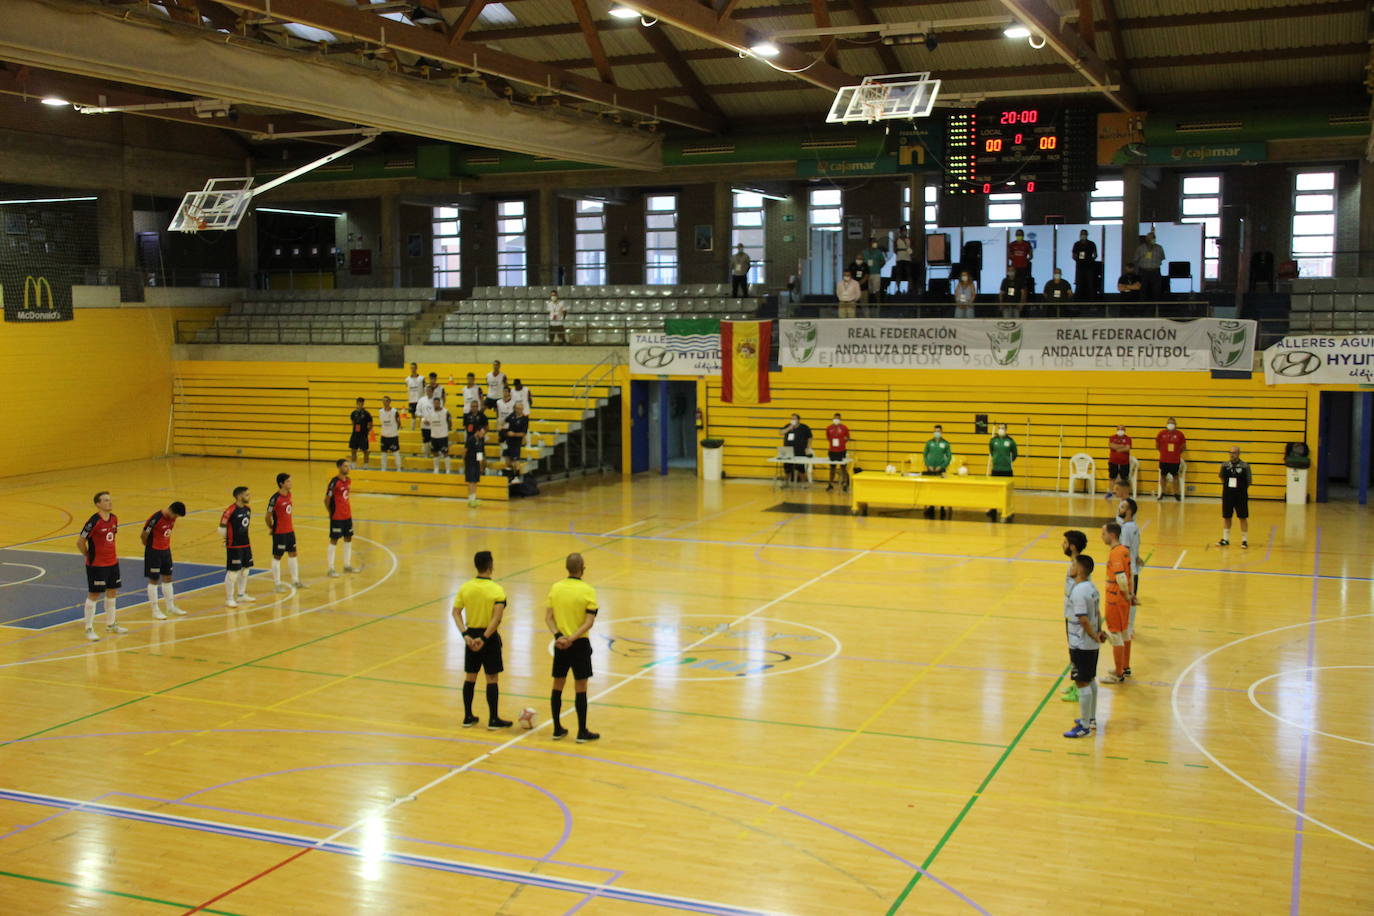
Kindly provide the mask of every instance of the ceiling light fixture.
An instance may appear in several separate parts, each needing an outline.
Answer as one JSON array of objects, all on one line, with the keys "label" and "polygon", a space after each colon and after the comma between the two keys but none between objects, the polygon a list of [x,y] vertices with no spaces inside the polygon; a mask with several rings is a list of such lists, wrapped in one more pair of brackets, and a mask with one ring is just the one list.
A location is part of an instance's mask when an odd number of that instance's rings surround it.
[{"label": "ceiling light fixture", "polygon": [[621,4],[617,4],[610,6],[609,15],[614,18],[626,20],[637,18],[641,15],[639,11],[630,8]]},{"label": "ceiling light fixture", "polygon": [[346,215],[341,213],[314,211],[290,209],[259,207],[256,212],[274,213],[336,219],[343,219]]},{"label": "ceiling light fixture", "polygon": [[781,52],[777,45],[767,40],[760,40],[751,46],[749,50],[754,55],[761,58],[768,58],[775,57]]},{"label": "ceiling light fixture", "polygon": [[1047,42],[1045,36],[1033,34],[1027,37],[1028,44],[1032,49],[1039,50],[1044,48]]},{"label": "ceiling light fixture", "polygon": [[1012,39],[1029,38],[1031,34],[1030,29],[1025,26],[1018,23],[1013,23],[1005,28],[1003,32],[1004,36]]},{"label": "ceiling light fixture", "polygon": [[66,107],[70,105],[69,101],[63,98],[55,96],[48,96],[41,99],[41,104],[52,107]]}]

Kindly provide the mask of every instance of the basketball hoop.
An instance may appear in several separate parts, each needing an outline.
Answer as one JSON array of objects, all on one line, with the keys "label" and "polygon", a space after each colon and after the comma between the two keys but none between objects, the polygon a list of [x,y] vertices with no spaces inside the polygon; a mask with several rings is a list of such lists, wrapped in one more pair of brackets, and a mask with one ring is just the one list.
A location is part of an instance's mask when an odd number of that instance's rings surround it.
[{"label": "basketball hoop", "polygon": [[826,120],[830,123],[872,123],[877,120],[906,119],[930,116],[941,85],[941,80],[931,80],[929,72],[866,76],[860,84],[843,87],[838,91]]}]

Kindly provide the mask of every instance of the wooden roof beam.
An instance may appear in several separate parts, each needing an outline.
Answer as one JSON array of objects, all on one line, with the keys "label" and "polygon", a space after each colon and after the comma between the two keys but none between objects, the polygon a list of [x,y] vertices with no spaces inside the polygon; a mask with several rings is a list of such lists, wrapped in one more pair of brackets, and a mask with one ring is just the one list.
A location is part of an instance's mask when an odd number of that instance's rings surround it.
[{"label": "wooden roof beam", "polygon": [[448,41],[450,46],[460,43],[478,19],[488,0],[469,0],[459,17],[452,25],[448,32]]},{"label": "wooden roof beam", "polygon": [[[873,46],[886,73],[895,73],[902,72],[902,66],[892,48],[886,44],[880,43]],[[867,0],[850,0],[850,8],[859,24],[866,25],[876,25],[880,22],[870,9]]]},{"label": "wooden roof beam", "polygon": [[723,120],[692,108],[655,99],[639,91],[625,90],[569,71],[492,49],[467,39],[455,43],[440,32],[383,18],[368,11],[322,0],[218,0],[224,5],[260,15],[305,24],[385,48],[411,53],[458,67],[491,75],[655,120],[660,120],[712,133],[722,129]]},{"label": "wooden roof beam", "polygon": [[1134,111],[1136,107],[1134,92],[1123,88],[1115,90],[1108,88],[1115,84],[1106,62],[1081,38],[1076,29],[1064,25],[1058,11],[1045,0],[999,0],[1000,4],[1021,23],[1043,36],[1048,46],[1091,84],[1099,88],[1106,98],[1123,111]]},{"label": "wooden roof beam", "polygon": [[615,85],[614,74],[585,0],[570,0],[578,20],[579,26],[601,80],[605,83]]},{"label": "wooden roof beam", "polygon": [[[656,19],[724,47],[747,52],[763,35],[732,20],[718,20],[713,9],[691,0],[627,0],[628,5]],[[857,84],[861,80],[824,61],[812,58],[790,45],[774,42],[779,47],[779,54],[767,62],[773,68],[830,91],[836,91],[844,86]]]},{"label": "wooden roof beam", "polygon": [[1104,14],[1108,25],[1119,82],[1124,91],[1134,94],[1134,89],[1130,74],[1130,66],[1126,54],[1123,36],[1115,6],[1115,0],[1102,0]]},{"label": "wooden roof beam", "polygon": [[725,116],[708,90],[663,29],[651,26],[642,28],[639,34],[644,38],[660,60],[667,65],[683,89],[685,94],[691,98],[699,108],[724,120]]}]

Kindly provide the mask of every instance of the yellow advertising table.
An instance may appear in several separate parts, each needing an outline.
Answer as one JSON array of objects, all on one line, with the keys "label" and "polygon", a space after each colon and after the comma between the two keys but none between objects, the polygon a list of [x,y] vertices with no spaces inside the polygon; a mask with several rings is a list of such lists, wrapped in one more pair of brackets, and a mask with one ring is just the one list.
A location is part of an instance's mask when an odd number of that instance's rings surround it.
[{"label": "yellow advertising table", "polygon": [[1004,522],[1014,513],[1014,487],[1012,478],[1002,477],[964,476],[931,477],[881,473],[861,473],[853,476],[851,484],[851,505],[854,514],[866,514],[870,506],[897,509],[913,509],[931,506],[985,510],[994,509]]}]

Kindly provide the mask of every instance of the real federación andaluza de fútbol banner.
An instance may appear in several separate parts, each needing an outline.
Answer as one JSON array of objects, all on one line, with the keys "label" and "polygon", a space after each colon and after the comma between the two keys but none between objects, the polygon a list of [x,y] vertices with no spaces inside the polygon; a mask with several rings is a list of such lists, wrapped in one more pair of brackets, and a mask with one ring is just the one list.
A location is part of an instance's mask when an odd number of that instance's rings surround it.
[{"label": "real federaci\u00f3n andaluza de f\u00fatbol banner", "polygon": [[897,319],[781,320],[780,364],[785,367],[1032,370],[1073,369],[1112,371],[1166,371],[1251,370],[1257,329],[1254,321],[1205,318],[1179,321],[1164,319],[1034,319],[1022,320]]}]

